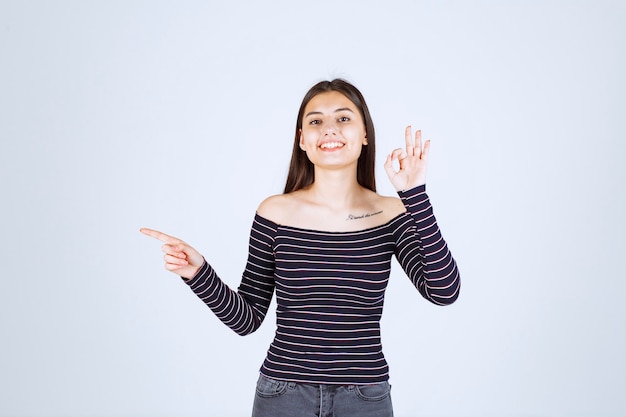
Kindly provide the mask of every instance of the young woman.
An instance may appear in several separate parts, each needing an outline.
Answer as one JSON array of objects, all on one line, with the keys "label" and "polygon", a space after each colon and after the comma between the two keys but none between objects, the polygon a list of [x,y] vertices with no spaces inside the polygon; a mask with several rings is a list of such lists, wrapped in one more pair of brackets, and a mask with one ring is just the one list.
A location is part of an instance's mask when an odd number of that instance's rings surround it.
[{"label": "young woman", "polygon": [[456,264],[438,228],[425,188],[429,141],[422,144],[420,130],[413,136],[410,125],[405,132],[406,148],[393,150],[386,160],[385,169],[400,198],[379,196],[376,192],[374,173],[375,141],[374,127],[366,104],[360,92],[348,82],[337,79],[318,83],[305,95],[298,114],[291,162],[284,194],[269,197],[259,205],[252,226],[247,264],[238,291],[233,291],[222,282],[203,256],[185,242],[155,230],[141,229],[143,233],[162,241],[166,269],[178,274],[227,326],[242,336],[255,331],[264,319],[275,290],[277,301],[277,331],[260,371],[253,408],[253,417],[331,416],[336,417],[384,417],[393,415],[387,364],[382,352],[379,327],[392,256],[396,258],[421,295],[435,304],[446,305],[456,301],[461,282]]}]

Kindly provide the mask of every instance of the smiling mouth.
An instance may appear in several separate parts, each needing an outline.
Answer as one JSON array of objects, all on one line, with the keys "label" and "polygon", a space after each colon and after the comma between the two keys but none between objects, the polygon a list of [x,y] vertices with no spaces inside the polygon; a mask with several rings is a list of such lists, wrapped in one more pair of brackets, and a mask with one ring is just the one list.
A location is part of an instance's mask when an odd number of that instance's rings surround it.
[{"label": "smiling mouth", "polygon": [[322,143],[319,147],[322,149],[328,150],[337,149],[342,147],[345,145],[341,142],[324,142],[326,143]]}]

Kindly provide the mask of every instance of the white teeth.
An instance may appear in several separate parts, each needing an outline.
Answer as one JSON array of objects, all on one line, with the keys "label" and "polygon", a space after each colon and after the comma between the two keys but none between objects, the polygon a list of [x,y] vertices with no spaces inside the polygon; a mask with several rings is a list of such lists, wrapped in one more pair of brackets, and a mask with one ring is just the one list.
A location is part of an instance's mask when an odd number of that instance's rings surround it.
[{"label": "white teeth", "polygon": [[332,149],[336,148],[344,146],[343,145],[343,143],[339,142],[327,142],[320,145],[320,148],[325,149]]}]

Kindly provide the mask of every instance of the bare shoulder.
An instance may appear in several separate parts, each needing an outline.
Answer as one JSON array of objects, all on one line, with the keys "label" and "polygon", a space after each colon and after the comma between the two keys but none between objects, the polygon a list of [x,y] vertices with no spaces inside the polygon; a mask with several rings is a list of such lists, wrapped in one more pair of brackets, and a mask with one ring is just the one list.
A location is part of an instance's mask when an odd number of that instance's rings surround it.
[{"label": "bare shoulder", "polygon": [[293,197],[289,194],[280,194],[271,196],[262,201],[257,209],[257,214],[266,219],[278,224],[282,224],[287,214],[293,211],[295,204]]},{"label": "bare shoulder", "polygon": [[406,209],[401,199],[397,197],[383,196],[376,194],[374,198],[376,201],[376,206],[380,207],[386,215],[385,216],[387,220],[390,220],[405,212]]}]

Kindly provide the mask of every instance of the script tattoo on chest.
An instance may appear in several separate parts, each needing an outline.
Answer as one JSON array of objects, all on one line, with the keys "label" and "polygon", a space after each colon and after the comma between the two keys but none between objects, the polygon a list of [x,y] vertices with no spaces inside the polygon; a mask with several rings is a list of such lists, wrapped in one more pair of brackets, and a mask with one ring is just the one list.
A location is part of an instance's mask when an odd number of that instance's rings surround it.
[{"label": "script tattoo on chest", "polygon": [[355,220],[368,218],[379,214],[383,213],[383,210],[379,210],[381,211],[371,213],[367,213],[359,215],[357,215],[349,214],[347,219],[345,220]]}]

